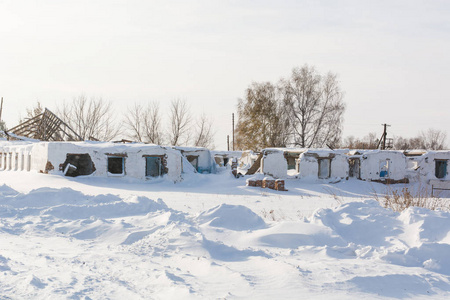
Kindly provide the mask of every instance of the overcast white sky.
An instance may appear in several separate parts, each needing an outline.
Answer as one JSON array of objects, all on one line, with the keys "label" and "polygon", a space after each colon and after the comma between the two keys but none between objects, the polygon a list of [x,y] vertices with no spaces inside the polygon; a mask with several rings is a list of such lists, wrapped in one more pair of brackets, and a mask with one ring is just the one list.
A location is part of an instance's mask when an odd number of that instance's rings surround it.
[{"label": "overcast white sky", "polygon": [[160,101],[162,109],[168,112],[168,103],[175,98],[187,99],[194,114],[207,113],[213,118],[217,132],[215,138],[217,148],[226,149],[226,135],[231,133],[231,113],[236,111],[237,98],[243,97],[245,89],[252,81],[276,81],[289,75],[292,68],[306,64],[313,65],[322,73],[330,71],[338,74],[347,104],[344,127],[344,136],[352,135],[361,137],[372,131],[381,135],[383,122],[390,124],[389,135],[415,136],[420,130],[431,128],[443,130],[450,136],[450,1],[185,1],[0,1],[0,96],[4,97],[3,119],[9,127],[17,125],[19,117],[38,100],[45,106],[54,110],[59,102],[72,99],[82,93],[112,101],[118,116],[135,102]]}]

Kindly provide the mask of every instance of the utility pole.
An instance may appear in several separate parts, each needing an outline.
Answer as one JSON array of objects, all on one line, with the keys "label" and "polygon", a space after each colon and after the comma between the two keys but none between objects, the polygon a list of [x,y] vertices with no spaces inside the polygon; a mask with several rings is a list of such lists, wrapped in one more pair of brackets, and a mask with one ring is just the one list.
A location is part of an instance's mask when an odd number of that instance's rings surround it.
[{"label": "utility pole", "polygon": [[230,150],[229,141],[229,135],[227,135],[227,150],[229,151]]},{"label": "utility pole", "polygon": [[234,113],[232,113],[232,139],[233,137],[232,142],[232,146],[234,152],[235,149],[235,141],[234,126]]},{"label": "utility pole", "polygon": [[3,97],[1,97],[0,112],[0,123],[2,119],[1,118],[2,114],[3,102]]},{"label": "utility pole", "polygon": [[[384,126],[383,134],[382,135],[377,146],[378,149],[380,145],[381,144],[381,150],[385,150],[386,148],[386,141],[387,131],[387,127],[390,127],[391,125],[386,124],[382,124],[380,125]],[[382,142],[382,145],[381,143]]]}]

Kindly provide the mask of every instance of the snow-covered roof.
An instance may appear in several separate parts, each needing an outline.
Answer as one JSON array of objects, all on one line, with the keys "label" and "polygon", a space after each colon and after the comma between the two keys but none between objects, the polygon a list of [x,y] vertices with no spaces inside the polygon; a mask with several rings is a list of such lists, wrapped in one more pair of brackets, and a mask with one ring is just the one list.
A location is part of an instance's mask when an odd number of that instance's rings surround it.
[{"label": "snow-covered roof", "polygon": [[209,149],[202,147],[192,147],[176,146],[172,146],[171,148],[181,151],[191,152],[200,151],[209,151]]},{"label": "snow-covered roof", "polygon": [[210,154],[214,155],[218,155],[232,157],[240,157],[244,151],[229,151],[221,150],[217,151],[219,150],[214,150],[210,152],[212,153]]},{"label": "snow-covered roof", "polygon": [[58,147],[59,146],[73,146],[79,148],[92,148],[112,151],[113,150],[118,152],[121,151],[145,149],[166,149],[165,147],[154,144],[136,143],[127,143],[127,144],[108,142],[91,141],[87,141],[55,142],[30,141],[0,141],[0,147],[17,146],[29,145],[38,144],[46,145]]},{"label": "snow-covered roof", "polygon": [[262,150],[262,152],[267,153],[273,152],[294,153],[302,153],[308,150],[307,148],[299,148],[291,147],[293,148],[288,147],[284,148],[279,148],[276,147],[272,148],[266,148]]},{"label": "snow-covered roof", "polygon": [[412,150],[405,150],[404,153],[405,156],[419,156],[424,154],[427,153],[427,150],[421,149],[414,149]]}]

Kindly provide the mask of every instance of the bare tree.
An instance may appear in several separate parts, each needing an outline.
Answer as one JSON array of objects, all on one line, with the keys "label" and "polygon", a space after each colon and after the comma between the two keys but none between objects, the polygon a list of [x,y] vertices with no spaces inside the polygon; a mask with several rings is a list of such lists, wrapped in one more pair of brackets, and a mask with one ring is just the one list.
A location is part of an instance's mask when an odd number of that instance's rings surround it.
[{"label": "bare tree", "polygon": [[406,149],[418,149],[422,148],[422,144],[421,139],[420,137],[414,137],[409,139],[408,138],[409,148]]},{"label": "bare tree", "polygon": [[213,141],[214,143],[214,133],[212,129],[212,121],[203,113],[197,121],[196,124],[196,129],[194,141],[194,146],[199,147],[203,147],[211,149],[214,148]]},{"label": "bare tree", "polygon": [[290,78],[281,81],[281,88],[284,94],[284,102],[288,109],[293,132],[293,144],[303,147],[322,147],[326,145],[333,147],[338,147],[341,139],[342,130],[343,114],[345,110],[345,106],[343,102],[343,93],[339,87],[339,83],[335,74],[329,73],[325,76],[318,74],[314,67],[310,67],[306,65],[301,68],[294,68]]},{"label": "bare tree", "polygon": [[115,137],[120,133],[120,129],[114,121],[116,119],[110,102],[107,102],[100,98],[92,98],[88,99],[85,95],[81,95],[73,99],[71,103],[63,103],[62,107],[58,108],[58,112],[64,121],[85,140],[89,139],[93,139],[105,141],[109,141]]},{"label": "bare tree", "polygon": [[24,122],[29,119],[31,119],[39,115],[44,112],[44,109],[41,104],[40,101],[37,101],[36,105],[34,107],[30,108],[26,108],[26,114],[25,118],[19,118],[19,124]]},{"label": "bare tree", "polygon": [[171,145],[176,146],[184,145],[188,142],[190,137],[191,123],[191,116],[186,101],[180,99],[176,99],[171,102],[170,113],[170,124],[169,141]]},{"label": "bare tree", "polygon": [[163,143],[163,137],[161,125],[161,117],[159,108],[159,104],[156,102],[149,102],[146,107],[141,106],[143,105],[135,104],[131,109],[130,108],[125,116],[125,124],[132,133],[132,137],[136,140],[142,142],[147,142],[159,145]]},{"label": "bare tree", "polygon": [[151,143],[160,145],[163,144],[163,134],[161,126],[161,116],[159,106],[159,104],[155,102],[152,102],[148,104],[143,117],[144,125],[144,130],[146,141]]},{"label": "bare tree", "polygon": [[132,139],[137,140],[135,141],[143,142],[144,131],[143,120],[143,115],[142,117],[143,110],[142,106],[136,103],[135,103],[133,107],[128,109],[127,113],[125,115],[125,120],[124,122],[126,126],[131,132]]},{"label": "bare tree", "polygon": [[379,143],[379,138],[378,140],[377,135],[375,132],[371,132],[363,138],[361,145],[359,145],[359,149],[377,149],[377,147]]},{"label": "bare tree", "polygon": [[356,144],[358,140],[353,136],[349,136],[345,138],[342,145],[343,148],[353,149],[357,149],[356,146]]},{"label": "bare tree", "polygon": [[394,149],[399,150],[419,149],[423,148],[423,143],[421,138],[419,137],[408,138],[404,138],[400,136],[395,136],[394,139]]},{"label": "bare tree", "polygon": [[420,132],[416,137],[408,138],[404,138],[400,136],[396,136],[395,139],[394,148],[400,150],[416,149],[435,150],[441,150],[445,149],[446,145],[446,133],[442,131],[430,128],[426,131]]},{"label": "bare tree", "polygon": [[442,150],[446,147],[445,142],[446,144],[446,133],[442,131],[435,129],[430,128],[425,132],[421,132],[419,136],[420,139],[422,144],[422,148],[429,150]]},{"label": "bare tree", "polygon": [[354,136],[346,137],[342,146],[345,148],[354,149],[377,149],[378,143],[379,141],[376,135],[376,133],[372,132],[367,135],[362,138],[363,139],[352,137]]}]

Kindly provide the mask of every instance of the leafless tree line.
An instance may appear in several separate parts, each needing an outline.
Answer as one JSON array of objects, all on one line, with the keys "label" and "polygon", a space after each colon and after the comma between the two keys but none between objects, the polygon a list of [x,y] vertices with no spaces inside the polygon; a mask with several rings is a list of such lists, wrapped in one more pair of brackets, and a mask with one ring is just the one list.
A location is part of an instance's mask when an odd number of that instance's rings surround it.
[{"label": "leafless tree line", "polygon": [[[163,124],[163,115],[158,102],[149,102],[144,105],[136,103],[126,111],[121,122],[114,110],[111,103],[100,98],[89,98],[84,95],[80,95],[69,102],[65,101],[57,107],[57,115],[69,125],[72,129],[78,133],[83,140],[89,140],[110,141],[121,136],[134,141],[161,145],[190,146],[214,148],[214,132],[211,119],[203,113],[196,120],[192,115],[186,100],[176,99],[171,102],[168,117],[168,124]],[[26,117],[20,120],[20,124],[27,119],[35,117],[43,112],[43,108],[38,101],[36,106],[26,110]]]},{"label": "leafless tree line", "polygon": [[58,114],[74,131],[78,133],[83,140],[87,140],[92,139],[96,140],[109,141],[116,137],[120,132],[120,128],[116,121],[115,115],[112,107],[111,102],[104,101],[102,98],[92,98],[88,99],[85,95],[80,95],[71,102],[65,102],[65,100],[59,108],[58,106]]},{"label": "leafless tree line", "polygon": [[127,126],[130,133],[129,135],[133,140],[141,142],[146,142],[154,144],[162,144],[163,140],[161,124],[161,119],[160,110],[158,104],[154,102],[149,102],[145,108],[141,104],[136,104],[131,108],[129,108],[125,116],[125,125]]},{"label": "leafless tree line", "polygon": [[421,131],[416,137],[410,138],[404,138],[400,136],[394,138],[394,148],[400,150],[414,149],[437,150],[442,150],[446,148],[446,137],[447,139],[446,133],[440,130],[431,128],[425,131]]},{"label": "leafless tree line", "polygon": [[353,149],[377,149],[379,141],[379,140],[376,133],[371,132],[362,138],[356,138],[353,136],[349,136],[345,138],[341,146],[344,148]]},{"label": "leafless tree line", "polygon": [[[421,131],[416,137],[406,138],[399,136],[394,137],[393,149],[398,150],[418,149],[431,150],[442,150],[446,148],[446,133],[440,130],[431,128],[425,131]],[[343,148],[356,149],[376,149],[378,145],[379,141],[375,133],[370,133],[362,138],[356,138],[352,136],[346,137],[342,145]]]},{"label": "leafless tree line", "polygon": [[[245,98],[238,101],[238,120],[235,141],[238,149],[260,149],[268,147],[284,147],[292,145],[304,147],[318,147],[329,146],[334,148],[365,149],[376,149],[379,143],[376,133],[370,133],[363,138],[347,137],[340,144],[343,115],[345,106],[342,100],[343,94],[339,87],[336,75],[330,73],[322,77],[311,67],[305,66],[293,70],[290,78],[282,80],[276,85],[270,82],[254,83],[247,88]],[[191,146],[214,148],[214,133],[211,119],[204,114],[200,115],[197,119],[193,118],[186,101],[176,99],[171,102],[167,122],[163,122],[163,115],[158,102],[149,102],[145,105],[135,104],[124,115],[123,125],[119,123],[111,103],[100,98],[88,98],[81,94],[70,102],[63,102],[57,109],[57,114],[85,140],[89,139],[107,141],[114,139],[120,135],[135,141],[164,145]],[[412,138],[394,137],[393,149],[403,150],[410,149],[440,150],[446,148],[446,133],[440,130],[429,129]],[[38,101],[36,106],[26,110],[26,116],[21,122],[43,112],[43,108]],[[7,129],[5,124],[1,122],[0,127]]]},{"label": "leafless tree line", "polygon": [[324,75],[319,74],[314,67],[306,65],[300,68],[294,68],[290,77],[281,79],[276,85],[270,82],[252,83],[246,90],[245,98],[238,101],[238,117],[236,141],[238,149],[251,149],[256,150],[268,147],[284,147],[288,146],[313,147],[328,147],[338,148],[341,141],[343,117],[345,106],[337,75],[332,73]]},{"label": "leafless tree line", "polygon": [[133,108],[129,109],[125,118],[125,124],[132,137],[137,141],[158,144],[166,144],[176,146],[190,146],[214,148],[214,132],[212,126],[212,121],[203,113],[196,121],[193,117],[186,101],[180,99],[176,99],[171,102],[168,122],[168,126],[162,126],[162,115],[158,102],[149,102],[145,107],[135,103]]}]

